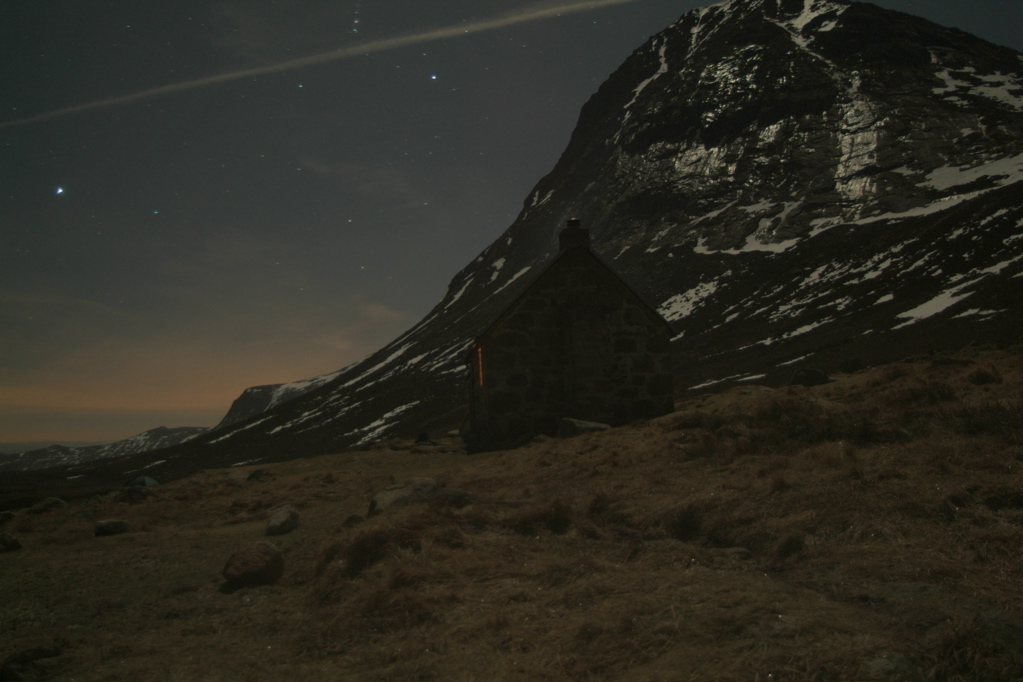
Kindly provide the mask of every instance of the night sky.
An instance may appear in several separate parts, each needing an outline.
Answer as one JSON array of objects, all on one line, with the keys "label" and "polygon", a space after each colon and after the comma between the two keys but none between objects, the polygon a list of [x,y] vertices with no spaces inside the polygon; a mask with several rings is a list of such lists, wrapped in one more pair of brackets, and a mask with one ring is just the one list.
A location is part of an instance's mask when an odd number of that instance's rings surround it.
[{"label": "night sky", "polygon": [[[156,426],[214,425],[246,386],[302,379],[337,370],[381,347],[419,320],[444,295],[448,280],[511,224],[533,185],[551,169],[567,143],[583,103],[634,49],[690,9],[709,3],[698,0],[603,0],[582,11],[573,0],[537,4],[506,0],[177,0],[170,2],[51,0],[8,0],[0,4],[0,435],[0,442],[117,440]],[[1023,51],[1023,2],[1016,0],[882,0],[875,4],[915,14]],[[332,58],[297,65],[290,62],[330,53]]]}]

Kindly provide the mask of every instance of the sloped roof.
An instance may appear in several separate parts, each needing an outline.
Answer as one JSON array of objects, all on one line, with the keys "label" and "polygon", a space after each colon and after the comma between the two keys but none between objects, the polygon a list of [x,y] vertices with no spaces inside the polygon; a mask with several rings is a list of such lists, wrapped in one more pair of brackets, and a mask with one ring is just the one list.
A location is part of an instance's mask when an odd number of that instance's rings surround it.
[{"label": "sloped roof", "polygon": [[595,264],[611,277],[630,295],[671,333],[673,332],[669,324],[645,298],[635,291],[619,274],[588,246],[572,248],[564,248],[548,263],[540,270],[527,279],[520,291],[476,336],[476,340],[486,335],[528,294],[531,289],[567,255],[581,252],[585,252]]}]

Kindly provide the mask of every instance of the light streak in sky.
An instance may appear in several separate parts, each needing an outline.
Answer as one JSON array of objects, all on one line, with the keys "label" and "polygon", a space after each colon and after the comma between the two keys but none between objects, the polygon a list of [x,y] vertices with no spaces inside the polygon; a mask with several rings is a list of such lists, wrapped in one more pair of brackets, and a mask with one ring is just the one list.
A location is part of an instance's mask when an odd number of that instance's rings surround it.
[{"label": "light streak in sky", "polygon": [[498,29],[524,23],[640,1],[636,0],[584,0],[579,2],[534,7],[488,19],[363,43],[301,58],[152,88],[133,93],[44,112],[28,118],[0,122],[0,129],[46,121],[78,113],[128,104],[150,98],[252,77],[289,71],[340,60]]}]

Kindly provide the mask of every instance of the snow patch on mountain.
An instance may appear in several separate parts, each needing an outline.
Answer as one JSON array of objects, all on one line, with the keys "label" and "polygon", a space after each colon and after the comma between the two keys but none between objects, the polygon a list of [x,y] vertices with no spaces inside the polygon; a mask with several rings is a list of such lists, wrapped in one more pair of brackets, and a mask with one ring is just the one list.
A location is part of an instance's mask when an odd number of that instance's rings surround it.
[{"label": "snow patch on mountain", "polygon": [[271,399],[269,409],[298,394],[302,394],[331,381],[339,376],[345,369],[337,371],[309,379],[305,380],[277,385],[273,390]]},{"label": "snow patch on mountain", "polygon": [[633,91],[633,98],[623,107],[627,110],[636,102],[640,95],[647,86],[663,74],[667,73],[669,69],[666,56],[667,42],[666,38],[659,41],[655,41],[654,46],[656,48],[659,58],[659,68],[655,73],[645,80],[640,83]]},{"label": "snow patch on mountain", "polygon": [[787,20],[771,21],[786,30],[794,43],[804,52],[816,59],[828,65],[833,76],[841,71],[835,63],[820,53],[811,49],[812,31],[807,35],[807,27],[820,17],[830,15],[830,20],[822,23],[816,30],[823,32],[831,32],[838,24],[838,17],[847,9],[847,5],[841,5],[823,0],[804,0],[804,6],[802,12],[796,16]]},{"label": "snow patch on mountain", "polygon": [[271,417],[264,417],[264,418],[253,421],[231,429],[223,435],[210,441],[211,443],[215,443],[223,441],[236,435],[241,432],[251,429],[258,425],[268,421]]},{"label": "snow patch on mountain", "polygon": [[[966,97],[983,97],[1017,111],[1023,111],[1023,78],[1016,74],[1004,74],[998,70],[994,74],[979,75],[974,67],[967,66],[959,69],[946,68],[936,72],[935,76],[944,83],[944,87],[933,88],[934,94],[943,96],[947,99],[961,105],[967,105]],[[932,50],[932,62],[938,63],[941,57]]]},{"label": "snow patch on mountain", "polygon": [[391,364],[398,358],[405,354],[412,346],[412,343],[407,343],[392,353],[385,359],[372,367],[364,371],[357,372],[353,378],[341,386],[340,389],[345,389],[366,377],[377,372]]},{"label": "snow patch on mountain", "polygon": [[493,262],[492,266],[493,270],[490,281],[493,282],[497,279],[500,274],[500,272],[506,262],[506,258],[499,258]]},{"label": "snow patch on mountain", "polygon": [[492,293],[496,294],[502,291],[514,282],[524,275],[530,270],[532,266],[526,266],[517,272],[513,275],[501,286]]},{"label": "snow patch on mountain", "polygon": [[804,29],[819,17],[830,15],[830,21],[822,24],[817,30],[830,31],[834,29],[837,23],[837,18],[849,7],[824,0],[804,0],[804,8],[800,15],[785,23],[799,33],[803,33]]},{"label": "snow patch on mountain", "polygon": [[705,255],[724,254],[736,256],[747,253],[756,252],[781,253],[795,246],[800,240],[796,238],[774,243],[761,242],[756,233],[749,235],[741,248],[714,250],[706,246],[706,238],[701,238],[693,249],[694,253]]},{"label": "snow patch on mountain", "polygon": [[396,418],[419,403],[420,401],[416,400],[400,406],[389,411],[378,419],[367,425],[349,432],[346,436],[360,436],[360,439],[356,442],[356,446],[363,445],[373,440],[391,426]]},{"label": "snow patch on mountain", "polygon": [[450,298],[444,307],[445,309],[449,308],[459,300],[472,283],[474,278],[470,276],[465,282],[461,288]]},{"label": "snow patch on mountain", "polygon": [[540,192],[538,189],[533,195],[533,199],[530,205],[533,209],[541,206],[545,204],[550,200],[554,193],[554,190],[549,191],[540,199]]},{"label": "snow patch on mountain", "polygon": [[1016,156],[989,160],[973,166],[945,166],[937,168],[928,173],[926,181],[920,186],[940,190],[947,190],[973,183],[979,180],[988,179],[994,184],[992,188],[1004,186],[1011,183],[1023,180],[1023,153]]},{"label": "snow patch on mountain", "polygon": [[688,316],[699,306],[701,302],[714,294],[718,288],[718,283],[714,281],[701,283],[683,293],[673,296],[665,301],[658,307],[658,311],[664,319],[670,322],[675,322]]},{"label": "snow patch on mountain", "polygon": [[943,312],[956,304],[960,301],[970,296],[972,292],[962,294],[958,293],[975,282],[971,281],[944,291],[925,302],[909,310],[898,314],[899,319],[905,317],[906,321],[892,328],[897,329],[905,327]]}]

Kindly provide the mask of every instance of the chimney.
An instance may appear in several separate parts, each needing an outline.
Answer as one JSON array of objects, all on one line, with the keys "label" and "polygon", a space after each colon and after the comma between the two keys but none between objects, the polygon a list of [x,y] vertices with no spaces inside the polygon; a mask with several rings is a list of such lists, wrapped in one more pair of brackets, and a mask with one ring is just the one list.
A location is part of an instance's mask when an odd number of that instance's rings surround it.
[{"label": "chimney", "polygon": [[589,233],[586,228],[581,227],[581,223],[577,218],[572,218],[566,221],[566,227],[559,233],[559,244],[562,251],[573,249],[582,249],[589,250],[590,242]]}]

